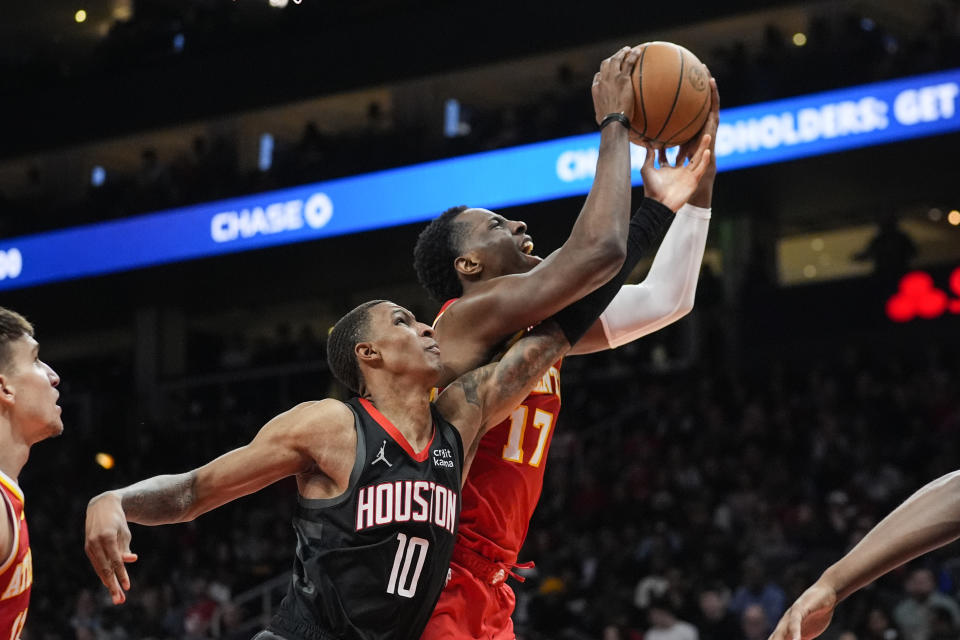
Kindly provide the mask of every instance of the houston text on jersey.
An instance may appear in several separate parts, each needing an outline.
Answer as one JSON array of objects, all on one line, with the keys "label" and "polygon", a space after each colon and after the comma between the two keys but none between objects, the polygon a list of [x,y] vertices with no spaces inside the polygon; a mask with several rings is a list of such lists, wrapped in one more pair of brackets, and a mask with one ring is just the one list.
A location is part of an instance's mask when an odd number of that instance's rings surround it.
[{"label": "houston text on jersey", "polygon": [[429,522],[454,534],[457,522],[457,492],[435,482],[404,480],[377,484],[361,488],[358,493],[356,516],[356,530],[360,531],[371,527],[385,525],[397,522]]}]

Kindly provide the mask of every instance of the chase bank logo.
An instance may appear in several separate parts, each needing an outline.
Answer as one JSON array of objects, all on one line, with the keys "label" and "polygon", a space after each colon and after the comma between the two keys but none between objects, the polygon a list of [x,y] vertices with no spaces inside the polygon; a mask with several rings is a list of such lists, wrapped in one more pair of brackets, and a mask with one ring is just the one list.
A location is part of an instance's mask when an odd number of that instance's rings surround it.
[{"label": "chase bank logo", "polygon": [[5,250],[0,250],[0,281],[10,278],[11,279],[17,278],[21,273],[23,264],[21,252],[16,248],[12,248]]},{"label": "chase bank logo", "polygon": [[324,227],[333,216],[333,202],[324,192],[313,193],[307,200],[297,199],[218,213],[211,218],[210,228],[212,240],[221,243],[249,238],[259,235],[273,234],[298,230],[306,226],[316,230]]}]

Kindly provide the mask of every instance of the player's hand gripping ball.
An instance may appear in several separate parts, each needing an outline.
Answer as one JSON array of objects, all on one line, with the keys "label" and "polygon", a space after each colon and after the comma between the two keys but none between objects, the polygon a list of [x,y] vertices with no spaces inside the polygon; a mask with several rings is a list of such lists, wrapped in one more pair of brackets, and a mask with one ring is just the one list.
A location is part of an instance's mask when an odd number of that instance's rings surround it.
[{"label": "player's hand gripping ball", "polygon": [[631,125],[630,140],[636,143],[644,142],[667,146],[681,145],[691,139],[702,127],[710,110],[710,95],[709,72],[696,56],[684,47],[668,42],[648,42],[633,48],[641,53],[632,74],[635,103],[634,114]]}]

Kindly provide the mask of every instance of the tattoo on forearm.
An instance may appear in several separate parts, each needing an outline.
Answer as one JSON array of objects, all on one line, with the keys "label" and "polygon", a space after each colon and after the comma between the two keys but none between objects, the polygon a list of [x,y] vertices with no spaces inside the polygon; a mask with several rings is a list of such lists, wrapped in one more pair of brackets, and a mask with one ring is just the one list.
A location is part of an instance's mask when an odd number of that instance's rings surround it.
[{"label": "tattoo on forearm", "polygon": [[463,392],[465,399],[468,403],[477,407],[481,407],[481,400],[479,396],[479,389],[482,378],[487,376],[481,376],[482,368],[481,368],[463,376],[452,384],[451,387],[459,387]]},{"label": "tattoo on forearm", "polygon": [[569,343],[560,329],[552,322],[537,328],[535,333],[528,334],[509,350],[497,368],[495,383],[496,387],[506,394],[512,394],[531,386],[547,367],[564,354],[569,347]]},{"label": "tattoo on forearm", "polygon": [[182,521],[195,501],[196,472],[192,471],[184,474],[160,476],[137,483],[124,490],[122,494],[122,507],[129,521],[149,525],[172,523]]}]

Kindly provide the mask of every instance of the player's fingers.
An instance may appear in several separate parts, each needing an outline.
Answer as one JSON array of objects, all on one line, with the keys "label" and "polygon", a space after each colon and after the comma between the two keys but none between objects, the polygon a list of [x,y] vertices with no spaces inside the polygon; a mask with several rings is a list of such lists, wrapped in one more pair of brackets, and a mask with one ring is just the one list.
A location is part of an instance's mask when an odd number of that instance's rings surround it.
[{"label": "player's fingers", "polygon": [[610,57],[602,61],[600,65],[598,73],[596,75],[597,81],[605,75],[606,75],[608,69],[610,65]]},{"label": "player's fingers", "polygon": [[113,564],[102,541],[98,539],[88,540],[85,548],[88,556],[94,569],[104,586],[109,590],[114,604],[120,604],[125,600],[124,596],[116,575]]},{"label": "player's fingers", "polygon": [[123,560],[120,565],[115,570],[115,574],[122,589],[125,591],[130,589],[130,580]]},{"label": "player's fingers", "polygon": [[704,134],[701,138],[700,142],[694,155],[691,160],[689,167],[692,171],[696,172],[701,170],[705,171],[707,165],[710,157],[710,144],[713,137],[709,134]]},{"label": "player's fingers", "polygon": [[639,52],[633,49],[629,49],[621,65],[621,70],[625,73],[632,73],[637,61],[639,60],[640,54]]},{"label": "player's fingers", "polygon": [[615,64],[615,68],[618,70],[622,69],[623,63],[627,55],[630,51],[630,48],[625,46],[618,50],[610,59],[611,63]]},{"label": "player's fingers", "polygon": [[119,531],[112,538],[107,534],[101,535],[101,545],[107,563],[104,570],[107,574],[105,583],[110,590],[115,604],[125,602],[125,595],[123,591],[123,585],[129,586],[129,578],[126,572],[121,545],[127,548],[127,544],[122,542],[123,531]]},{"label": "player's fingers", "polygon": [[719,111],[720,100],[719,95],[716,79],[711,76],[710,78],[711,94],[711,109],[714,113],[718,113]]},{"label": "player's fingers", "polygon": [[801,635],[802,621],[803,617],[800,611],[795,610],[789,615],[788,630],[788,636],[789,640],[801,640]]},{"label": "player's fingers", "polygon": [[667,157],[667,147],[659,147],[657,150],[657,161],[660,162],[660,168],[669,167],[670,165],[670,161]]},{"label": "player's fingers", "polygon": [[642,170],[649,170],[653,169],[654,165],[654,160],[655,150],[647,143],[645,142],[641,144],[644,148],[645,157],[642,166]]},{"label": "player's fingers", "polygon": [[697,168],[694,173],[698,181],[705,175],[709,162],[711,156],[711,152],[709,149],[704,151],[701,160],[701,162]]}]

